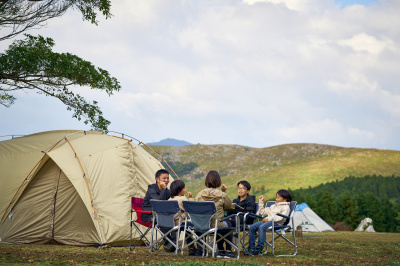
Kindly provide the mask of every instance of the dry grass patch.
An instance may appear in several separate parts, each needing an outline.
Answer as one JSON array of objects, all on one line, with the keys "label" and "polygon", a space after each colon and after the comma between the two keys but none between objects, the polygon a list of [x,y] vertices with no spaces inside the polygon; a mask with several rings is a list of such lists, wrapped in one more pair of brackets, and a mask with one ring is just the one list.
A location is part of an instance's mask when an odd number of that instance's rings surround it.
[{"label": "dry grass patch", "polygon": [[[91,265],[99,265],[103,264],[112,265],[141,265],[145,264],[160,265],[223,265],[227,264],[248,265],[355,265],[363,264],[382,265],[400,265],[400,234],[390,233],[337,232],[327,233],[305,233],[303,237],[297,239],[298,253],[295,257],[275,257],[270,253],[263,256],[249,257],[242,254],[238,261],[225,259],[201,258],[184,256],[162,255],[163,250],[150,254],[145,247],[137,247],[133,253],[127,247],[109,248],[100,249],[92,247],[83,247],[48,245],[0,245],[0,264],[28,264],[35,263],[45,265],[64,265],[68,264]],[[282,249],[284,242],[280,241],[279,251],[288,251],[286,248]]]}]

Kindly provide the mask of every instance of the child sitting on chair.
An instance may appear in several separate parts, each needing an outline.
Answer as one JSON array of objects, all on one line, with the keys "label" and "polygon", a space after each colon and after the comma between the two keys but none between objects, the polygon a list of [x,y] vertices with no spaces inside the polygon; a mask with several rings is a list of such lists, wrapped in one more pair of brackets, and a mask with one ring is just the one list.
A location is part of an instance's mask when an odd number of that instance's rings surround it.
[{"label": "child sitting on chair", "polygon": [[[185,213],[184,207],[182,202],[185,201],[189,200],[190,201],[194,201],[194,198],[192,198],[192,193],[188,191],[188,195],[189,199],[185,197],[185,193],[186,191],[184,182],[180,180],[176,180],[171,183],[170,188],[171,196],[168,200],[174,200],[178,201],[181,210],[182,218],[181,223],[184,223],[184,220],[186,216]],[[198,254],[201,251],[197,252],[197,251],[194,244],[193,244],[189,246],[189,256],[193,256],[196,255],[196,251]],[[179,224],[179,214],[174,215],[175,226]]]},{"label": "child sitting on chair", "polygon": [[[288,216],[290,212],[290,203],[292,199],[290,193],[286,190],[279,190],[276,194],[276,203],[270,206],[271,207],[264,208],[264,198],[262,194],[259,198],[259,215],[266,217],[261,221],[254,224],[250,226],[249,241],[249,245],[248,249],[249,251],[249,255],[263,255],[262,251],[266,240],[266,232],[269,227],[272,227],[272,218],[274,214],[274,226],[282,225],[287,219],[275,214],[278,213]],[[258,243],[255,248],[255,244],[256,234],[258,230]]]},{"label": "child sitting on chair", "polygon": [[[176,180],[171,183],[170,188],[171,196],[168,200],[174,200],[178,201],[182,214],[182,219],[181,223],[184,223],[185,213],[182,202],[185,201],[189,200],[190,201],[194,201],[194,198],[192,198],[192,193],[188,191],[188,195],[189,199],[185,197],[185,193],[186,191],[184,182],[180,180]],[[175,226],[178,225],[179,221],[179,216],[177,213],[174,218],[175,222]]]}]

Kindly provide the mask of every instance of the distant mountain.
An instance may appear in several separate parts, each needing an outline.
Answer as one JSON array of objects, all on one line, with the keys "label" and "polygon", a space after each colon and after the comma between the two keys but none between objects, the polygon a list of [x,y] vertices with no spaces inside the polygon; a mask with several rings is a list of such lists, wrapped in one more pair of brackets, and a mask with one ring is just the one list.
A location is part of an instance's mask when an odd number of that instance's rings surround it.
[{"label": "distant mountain", "polygon": [[158,142],[151,143],[147,143],[147,145],[154,145],[171,146],[179,147],[183,146],[192,145],[191,143],[181,140],[180,140],[169,138],[165,139],[164,139]]}]

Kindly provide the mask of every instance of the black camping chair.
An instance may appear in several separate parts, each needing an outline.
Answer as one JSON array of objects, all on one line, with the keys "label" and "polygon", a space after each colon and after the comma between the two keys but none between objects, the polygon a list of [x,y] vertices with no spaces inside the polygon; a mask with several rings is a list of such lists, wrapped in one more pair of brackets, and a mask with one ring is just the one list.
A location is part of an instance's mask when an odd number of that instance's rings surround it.
[{"label": "black camping chair", "polygon": [[[208,255],[208,251],[212,251],[212,257],[215,257],[217,249],[217,235],[220,237],[218,241],[225,241],[229,243],[235,251],[239,260],[240,255],[240,245],[238,244],[240,241],[240,222],[238,216],[240,214],[233,214],[220,220],[223,221],[235,217],[235,227],[230,227],[218,228],[218,219],[215,219],[215,224],[211,226],[211,219],[218,214],[217,213],[215,202],[211,201],[184,201],[183,204],[185,211],[187,214],[185,219],[184,234],[186,237],[182,244],[182,255],[185,248],[194,243],[203,247],[203,256]],[[232,233],[239,235],[234,244],[225,238]],[[193,226],[188,226],[186,222],[190,219]]]},{"label": "black camping chair", "polygon": [[[178,201],[172,200],[156,200],[152,199],[150,202],[152,208],[153,218],[149,249],[150,254],[153,250],[154,252],[154,247],[157,247],[162,241],[166,243],[170,243],[175,249],[174,255],[178,254],[179,246],[179,236],[181,228],[181,211],[179,206]],[[179,224],[175,227],[174,220],[174,216],[178,213],[179,215]],[[168,238],[168,234],[176,234],[176,241],[175,243]],[[154,230],[159,233],[160,233],[160,237],[156,237],[154,240]]]},{"label": "black camping chair", "polygon": [[[242,235],[240,242],[245,253],[246,254],[248,254],[248,250],[247,247],[248,245],[249,229],[252,224],[259,221],[258,214],[259,208],[259,204],[260,203],[256,202],[256,206],[255,215],[254,213],[250,211],[250,212],[243,213],[243,223],[240,228]],[[266,207],[270,207],[273,203],[274,202],[267,202],[267,203]]]},{"label": "black camping chair", "polygon": [[[272,222],[273,222],[276,215],[286,218],[286,221],[281,225],[276,225],[272,223],[272,226],[268,228],[267,233],[270,232],[272,235],[271,241],[265,241],[266,247],[266,251],[262,254],[267,254],[269,245],[272,249],[273,255],[277,257],[282,256],[295,256],[297,253],[297,249],[295,232],[294,223],[294,214],[297,202],[293,201],[290,204],[290,208],[289,217],[279,213],[275,214],[272,218]],[[277,255],[275,254],[276,242],[277,238],[282,238],[287,243],[293,247],[294,252],[291,254],[283,254]],[[293,242],[285,237],[287,231],[292,231]],[[250,213],[249,215],[259,219],[264,217],[256,215]],[[266,206],[270,206],[276,203],[273,201],[268,201]]]}]

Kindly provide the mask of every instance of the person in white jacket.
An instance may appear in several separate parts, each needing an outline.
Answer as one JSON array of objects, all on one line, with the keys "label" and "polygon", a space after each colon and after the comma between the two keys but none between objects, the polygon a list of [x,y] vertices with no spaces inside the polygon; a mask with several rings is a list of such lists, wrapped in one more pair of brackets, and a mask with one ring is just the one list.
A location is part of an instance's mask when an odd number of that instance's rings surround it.
[{"label": "person in white jacket", "polygon": [[[265,217],[262,221],[256,223],[250,226],[249,239],[249,245],[248,249],[249,251],[249,255],[262,255],[262,251],[266,240],[266,232],[268,228],[272,226],[272,222],[275,226],[278,225],[282,225],[287,219],[277,215],[274,214],[280,213],[286,216],[288,216],[290,212],[290,203],[292,199],[290,193],[286,190],[279,190],[276,194],[276,204],[271,205],[270,207],[264,208],[264,198],[262,194],[259,198],[259,215]],[[258,242],[256,247],[255,242],[257,233],[258,231]],[[272,221],[272,217],[275,215],[273,222]]]}]

